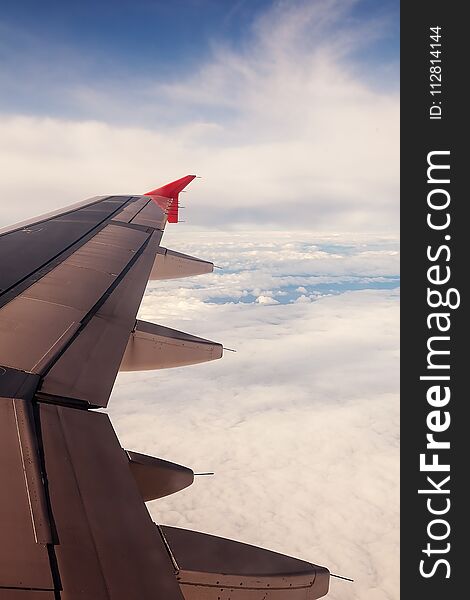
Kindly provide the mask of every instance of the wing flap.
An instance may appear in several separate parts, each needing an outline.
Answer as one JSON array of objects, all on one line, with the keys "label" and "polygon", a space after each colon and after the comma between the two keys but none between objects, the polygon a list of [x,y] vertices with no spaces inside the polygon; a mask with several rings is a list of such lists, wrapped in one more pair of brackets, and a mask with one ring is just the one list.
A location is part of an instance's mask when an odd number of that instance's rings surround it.
[{"label": "wing flap", "polygon": [[78,329],[81,313],[76,309],[19,296],[0,310],[0,335],[2,342],[0,346],[0,364],[12,368],[29,372],[39,372],[52,353],[60,351]]},{"label": "wing flap", "polygon": [[63,590],[61,598],[110,598],[118,600],[163,598],[167,600],[183,600],[174,575],[174,571],[162,540],[157,534],[131,474],[126,453],[121,447],[106,414],[51,405],[40,404],[40,418],[46,471],[51,505],[60,542],[55,549]]},{"label": "wing flap", "polygon": [[[82,317],[98,300],[113,283],[125,264],[119,266],[115,272],[107,272],[93,268],[77,266],[69,263],[71,259],[67,259],[38,282],[23,292],[22,297],[76,309]],[[128,253],[127,259],[131,258]]]},{"label": "wing flap", "polygon": [[250,545],[227,539],[198,532],[167,526],[159,527],[178,569],[177,577],[186,600],[226,598],[237,600],[269,598],[273,600],[315,600],[325,595],[329,587],[329,572],[326,568],[284,555]]},{"label": "wing flap", "polygon": [[15,400],[0,397],[0,472],[2,476],[2,493],[0,493],[0,529],[1,533],[0,556],[0,589],[8,587],[54,589],[46,545],[36,543],[34,529],[23,466],[22,452],[15,413]]},{"label": "wing flap", "polygon": [[32,404],[27,400],[14,399],[13,403],[16,425],[20,448],[24,476],[27,492],[35,540],[39,544],[52,544],[54,540],[51,529],[46,496],[43,481]]}]

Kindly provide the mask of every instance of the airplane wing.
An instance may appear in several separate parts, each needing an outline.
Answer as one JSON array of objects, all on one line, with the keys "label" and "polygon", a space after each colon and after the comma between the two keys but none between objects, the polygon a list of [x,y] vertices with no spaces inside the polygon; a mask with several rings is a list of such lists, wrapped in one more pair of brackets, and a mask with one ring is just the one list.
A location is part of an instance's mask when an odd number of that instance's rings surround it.
[{"label": "airplane wing", "polygon": [[144,502],[171,494],[193,483],[193,470],[159,459],[122,449],[107,415],[95,409],[106,408],[118,370],[134,371],[182,366],[221,358],[221,344],[135,318],[148,280],[190,276],[211,272],[214,264],[160,246],[165,223],[178,221],[178,195],[195,176],[190,175],[143,195],[95,197],[85,202],[0,231],[0,600],[117,600],[233,598],[282,598],[289,589],[289,597],[311,599],[326,594],[330,575],[326,569],[263,550],[198,533],[153,525]]}]

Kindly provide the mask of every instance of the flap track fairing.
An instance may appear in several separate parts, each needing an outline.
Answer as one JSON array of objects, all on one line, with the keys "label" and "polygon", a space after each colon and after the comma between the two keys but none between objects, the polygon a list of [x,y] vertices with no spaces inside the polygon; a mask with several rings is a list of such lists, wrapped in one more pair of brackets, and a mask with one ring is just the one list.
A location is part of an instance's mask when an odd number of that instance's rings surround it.
[{"label": "flap track fairing", "polygon": [[164,497],[179,491],[191,485],[194,480],[194,474],[191,469],[162,459],[130,451],[126,451],[129,459],[129,465],[144,502]]},{"label": "flap track fairing", "polygon": [[214,266],[212,262],[207,261],[162,247],[159,247],[149,279],[152,280],[161,280],[181,278],[199,275],[213,272]]},{"label": "flap track fairing", "polygon": [[223,346],[218,343],[155,324],[138,320],[134,329],[131,333],[128,342],[120,367],[120,371],[136,371],[153,370],[191,365],[214,360],[221,358],[223,353]]}]

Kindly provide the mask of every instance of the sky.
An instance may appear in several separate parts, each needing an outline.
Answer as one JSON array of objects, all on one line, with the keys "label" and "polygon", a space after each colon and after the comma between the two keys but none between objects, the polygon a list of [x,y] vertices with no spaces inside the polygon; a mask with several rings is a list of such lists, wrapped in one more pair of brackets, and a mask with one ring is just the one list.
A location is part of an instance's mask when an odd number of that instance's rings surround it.
[{"label": "sky", "polygon": [[242,229],[255,226],[281,229],[285,226],[330,231],[398,231],[398,6],[393,1],[313,0],[230,2],[191,0],[172,2],[46,2],[3,2],[0,21],[0,159],[2,166],[0,223],[5,225],[30,215],[34,208],[54,209],[83,197],[114,193],[140,193],[191,172],[201,176],[205,185],[193,184],[189,198],[194,207],[188,215],[192,226]]},{"label": "sky", "polygon": [[216,471],[215,477],[198,479],[190,489],[148,505],[156,521],[236,538],[327,566],[334,572],[356,579],[354,584],[332,580],[331,599],[392,600],[398,599],[398,360],[399,258],[398,235],[399,153],[399,8],[397,0],[213,0],[55,1],[3,0],[0,18],[0,227],[97,195],[141,193],[189,173],[199,174],[183,196],[182,223],[166,229],[163,244],[214,262],[222,268],[200,278],[150,283],[138,317],[218,341],[238,351],[210,364],[156,372],[119,374],[108,410],[123,446],[184,464],[198,471]]}]

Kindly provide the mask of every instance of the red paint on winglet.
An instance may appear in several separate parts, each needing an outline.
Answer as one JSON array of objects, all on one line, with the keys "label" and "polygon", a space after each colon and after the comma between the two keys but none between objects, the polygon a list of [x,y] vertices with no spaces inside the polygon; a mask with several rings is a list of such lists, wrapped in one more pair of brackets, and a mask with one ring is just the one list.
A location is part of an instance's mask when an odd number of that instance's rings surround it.
[{"label": "red paint on winglet", "polygon": [[169,183],[161,187],[143,194],[149,196],[156,196],[170,199],[171,201],[168,208],[168,222],[173,223],[178,223],[179,193],[197,176],[193,175],[188,175]]},{"label": "red paint on winglet", "polygon": [[159,188],[153,190],[144,194],[145,195],[151,195],[162,196],[168,198],[174,198],[197,176],[193,175],[188,175],[169,183]]}]

